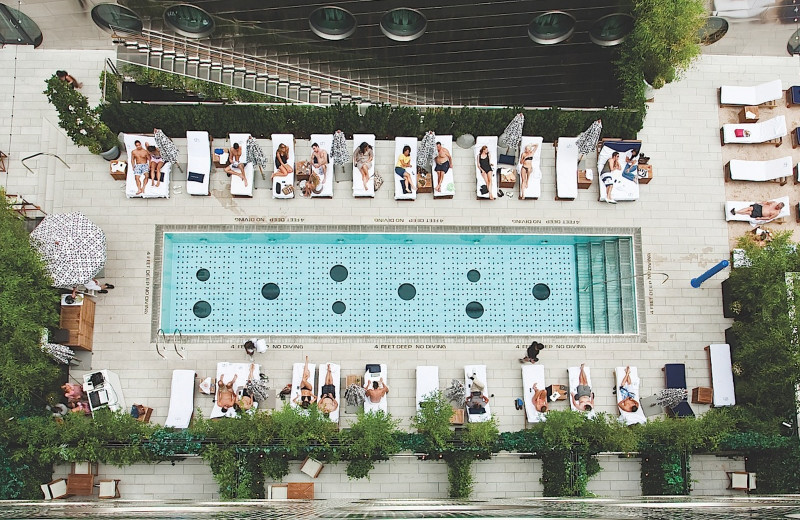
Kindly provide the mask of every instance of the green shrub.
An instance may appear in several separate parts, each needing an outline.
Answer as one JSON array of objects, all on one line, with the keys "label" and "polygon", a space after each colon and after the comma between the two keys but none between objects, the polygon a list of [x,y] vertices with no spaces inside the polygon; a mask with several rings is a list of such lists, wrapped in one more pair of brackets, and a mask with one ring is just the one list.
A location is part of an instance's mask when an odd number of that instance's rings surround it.
[{"label": "green shrub", "polygon": [[59,126],[64,129],[76,145],[87,147],[91,153],[97,154],[109,150],[118,144],[116,136],[100,118],[99,109],[93,109],[88,106],[88,99],[81,93],[73,88],[66,82],[54,75],[46,81],[47,88],[44,92],[47,96],[49,101],[57,110],[59,117]]},{"label": "green shrub", "polygon": [[439,455],[449,450],[452,446],[453,433],[451,429],[450,420],[453,414],[453,408],[440,391],[428,395],[425,400],[421,402],[420,407],[411,421],[412,426],[417,429],[424,439],[423,451],[431,455]]},{"label": "green shrub", "polygon": [[340,454],[338,449],[334,448],[334,444],[338,444],[339,436],[338,427],[319,411],[316,406],[311,406],[307,410],[291,407],[287,402],[282,409],[275,411],[271,414],[277,434],[275,441],[280,444],[287,456],[297,459],[302,459],[309,456],[328,462],[335,462],[339,460]]},{"label": "green shrub", "polygon": [[358,412],[357,421],[347,430],[343,431],[341,436],[344,448],[344,456],[348,461],[346,472],[349,478],[356,479],[367,477],[369,473],[374,467],[374,461],[383,460],[388,460],[389,456],[399,450],[399,444],[397,440],[397,428],[399,421],[392,419],[391,415],[380,410],[376,412],[365,413],[363,409]]},{"label": "green shrub", "polygon": [[448,481],[449,485],[448,496],[455,499],[466,499],[470,497],[473,487],[473,480],[471,472],[471,467],[474,460],[473,456],[467,453],[459,452],[454,452],[445,456],[444,459],[448,467]]}]

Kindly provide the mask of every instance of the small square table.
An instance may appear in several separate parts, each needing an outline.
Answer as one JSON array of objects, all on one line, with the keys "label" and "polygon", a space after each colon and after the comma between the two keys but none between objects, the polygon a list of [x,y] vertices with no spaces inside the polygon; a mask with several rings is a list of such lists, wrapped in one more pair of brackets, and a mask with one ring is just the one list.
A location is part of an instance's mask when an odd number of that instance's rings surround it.
[{"label": "small square table", "polygon": [[739,123],[751,123],[759,121],[759,111],[758,107],[754,106],[744,106],[739,113]]}]

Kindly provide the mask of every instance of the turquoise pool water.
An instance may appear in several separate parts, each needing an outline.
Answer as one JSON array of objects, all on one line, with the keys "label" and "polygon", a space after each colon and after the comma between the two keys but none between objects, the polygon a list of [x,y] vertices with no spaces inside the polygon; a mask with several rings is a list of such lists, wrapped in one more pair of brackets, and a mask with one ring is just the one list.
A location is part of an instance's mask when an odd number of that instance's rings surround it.
[{"label": "turquoise pool water", "polygon": [[[183,334],[433,334],[437,335],[504,334],[622,333],[622,330],[586,330],[586,304],[579,301],[601,289],[604,294],[607,282],[579,286],[578,248],[612,242],[630,258],[630,239],[610,236],[419,234],[388,233],[164,233],[160,325],[167,333],[178,330]],[[621,270],[618,264],[615,278],[632,280],[631,264]],[[592,269],[591,263],[582,270]]]}]

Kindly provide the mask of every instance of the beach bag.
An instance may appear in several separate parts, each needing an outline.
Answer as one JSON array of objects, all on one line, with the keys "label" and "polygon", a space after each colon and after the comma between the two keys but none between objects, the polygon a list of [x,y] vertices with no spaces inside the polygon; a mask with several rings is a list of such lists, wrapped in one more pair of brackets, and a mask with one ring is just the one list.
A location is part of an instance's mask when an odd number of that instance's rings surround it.
[{"label": "beach bag", "polygon": [[487,185],[483,184],[480,188],[480,193],[483,195],[485,195],[489,193],[489,190]]},{"label": "beach bag", "polygon": [[374,175],[374,190],[376,191],[382,186],[384,181],[382,177],[377,171]]}]

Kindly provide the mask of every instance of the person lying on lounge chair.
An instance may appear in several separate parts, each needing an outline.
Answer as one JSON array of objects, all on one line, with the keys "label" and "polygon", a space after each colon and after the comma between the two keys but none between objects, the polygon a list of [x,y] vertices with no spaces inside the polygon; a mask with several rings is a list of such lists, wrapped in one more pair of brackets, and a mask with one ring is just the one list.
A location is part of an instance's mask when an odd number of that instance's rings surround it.
[{"label": "person lying on lounge chair", "polygon": [[386,386],[382,378],[380,378],[379,381],[373,381],[370,389],[370,383],[368,380],[365,386],[365,395],[369,398],[371,403],[379,403],[383,397],[383,396],[387,394],[389,390],[388,386]]},{"label": "person lying on lounge chair", "polygon": [[230,160],[230,164],[226,166],[224,171],[229,175],[234,175],[242,179],[245,187],[249,186],[245,174],[245,162],[240,162],[242,152],[238,143],[234,143],[232,147],[229,150]]},{"label": "person lying on lounge chair", "polygon": [[131,151],[131,156],[135,181],[137,186],[137,190],[136,194],[138,195],[143,193],[147,184],[150,160],[150,153],[144,148],[143,148],[140,140],[134,141],[135,149]]},{"label": "person lying on lounge chair", "polygon": [[329,156],[327,150],[321,149],[317,143],[312,143],[312,154],[309,161],[312,165],[312,168],[318,169],[321,179],[321,184],[325,184],[327,177],[327,167],[329,163]]},{"label": "person lying on lounge chair", "polygon": [[492,179],[494,175],[494,168],[490,161],[490,156],[488,146],[483,145],[477,156],[477,165],[478,167],[484,182],[487,188],[490,199],[494,200],[495,198],[492,189]]},{"label": "person lying on lounge chair", "polygon": [[313,393],[313,387],[309,381],[311,375],[308,366],[308,355],[305,359],[305,364],[299,389],[300,391],[298,395],[293,399],[292,403],[298,403],[303,408],[307,408],[312,404],[317,401],[317,397]]},{"label": "person lying on lounge chair", "polygon": [[534,382],[532,390],[533,393],[532,402],[536,411],[543,413],[548,412],[547,397],[547,393],[546,389],[538,389],[538,384]]},{"label": "person lying on lounge chair", "polygon": [[593,409],[594,401],[594,394],[588,384],[588,380],[584,370],[584,364],[580,364],[579,382],[576,389],[576,392],[571,394],[572,403],[578,410],[588,412]]},{"label": "person lying on lounge chair", "polygon": [[398,177],[400,177],[404,187],[404,193],[409,193],[416,190],[416,186],[413,185],[411,175],[408,170],[411,166],[411,161],[410,157],[411,151],[411,147],[407,145],[403,147],[402,153],[398,157],[395,168],[395,172]]},{"label": "person lying on lounge chair", "polygon": [[614,151],[604,167],[600,175],[600,179],[606,187],[606,201],[609,203],[616,204],[616,200],[612,196],[612,192],[615,182],[614,178],[610,173],[614,171],[618,171],[622,169],[619,159],[619,152]]},{"label": "person lying on lounge chair", "polygon": [[217,384],[217,404],[221,409],[224,414],[228,409],[237,404],[237,397],[236,393],[233,389],[233,385],[234,385],[238,376],[236,373],[229,383],[224,383],[224,374],[221,374]]},{"label": "person lying on lounge chair", "polygon": [[527,189],[529,181],[529,178],[532,172],[532,161],[539,144],[528,144],[523,151],[520,157],[520,175],[521,179],[520,186],[519,199],[525,199],[525,193]]},{"label": "person lying on lounge chair", "polygon": [[283,177],[287,176],[293,172],[292,166],[288,164],[289,158],[289,147],[285,144],[281,143],[278,147],[275,157],[275,165],[276,171],[272,174],[272,178],[279,177]]},{"label": "person lying on lounge chair", "polygon": [[625,375],[621,381],[618,389],[619,395],[624,398],[618,402],[618,407],[624,411],[634,413],[639,409],[639,403],[636,399],[637,396],[635,392],[631,390],[630,366],[626,366]]},{"label": "person lying on lounge chair", "polygon": [[784,202],[770,201],[763,201],[765,202],[756,203],[741,209],[737,210],[734,208],[731,209],[731,215],[746,215],[756,220],[771,220],[778,217],[784,206]]},{"label": "person lying on lounge chair", "polygon": [[354,166],[361,172],[362,180],[365,192],[369,189],[368,184],[370,176],[369,171],[374,160],[374,156],[373,147],[366,142],[362,142],[356,149],[354,152],[353,159]]},{"label": "person lying on lounge chair", "polygon": [[437,154],[435,158],[436,165],[433,170],[437,173],[437,182],[436,191],[441,193],[441,186],[448,170],[454,167],[454,163],[451,154],[446,148],[442,146],[441,142],[436,143]]},{"label": "person lying on lounge chair", "polygon": [[326,414],[328,414],[338,409],[338,402],[336,398],[336,388],[334,384],[330,363],[327,366],[327,372],[325,382],[321,389],[319,399],[317,404],[320,411]]}]

